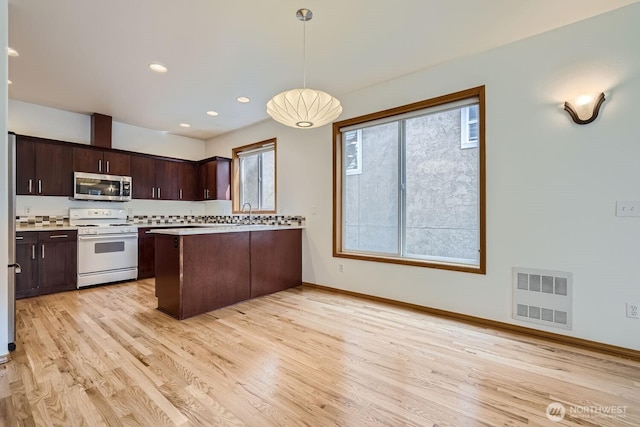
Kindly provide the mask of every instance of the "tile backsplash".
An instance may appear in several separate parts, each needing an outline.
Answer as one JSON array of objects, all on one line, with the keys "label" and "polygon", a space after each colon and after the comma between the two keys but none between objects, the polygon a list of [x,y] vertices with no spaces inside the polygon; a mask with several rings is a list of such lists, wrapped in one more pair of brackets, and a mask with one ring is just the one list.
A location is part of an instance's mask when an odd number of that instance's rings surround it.
[{"label": "tile backsplash", "polygon": [[[161,224],[179,224],[202,223],[229,224],[249,224],[249,215],[211,215],[207,216],[203,215],[135,215],[127,219],[134,225]],[[16,216],[16,224],[19,227],[36,226],[48,227],[61,226],[69,226],[69,220],[68,215],[32,215],[28,216]],[[281,215],[253,215],[252,220],[253,224],[305,226],[305,217],[301,216]]]}]

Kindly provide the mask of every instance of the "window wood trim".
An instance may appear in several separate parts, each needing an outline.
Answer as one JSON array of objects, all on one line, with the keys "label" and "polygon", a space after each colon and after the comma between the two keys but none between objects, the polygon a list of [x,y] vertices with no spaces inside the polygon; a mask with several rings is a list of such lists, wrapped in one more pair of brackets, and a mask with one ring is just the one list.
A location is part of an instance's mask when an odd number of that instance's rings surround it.
[{"label": "window wood trim", "polygon": [[[485,85],[385,110],[348,119],[333,123],[333,257],[344,258],[434,268],[480,274],[486,274],[486,176],[485,135]],[[342,176],[343,163],[342,140],[342,134],[341,129],[348,127],[428,108],[463,100],[472,97],[478,98],[479,110],[478,122],[479,126],[479,139],[478,146],[479,166],[479,265],[475,266],[451,263],[445,263],[409,258],[380,255],[360,254],[342,251],[343,243],[342,228],[343,220],[342,191],[343,187]]]},{"label": "window wood trim", "polygon": [[247,212],[241,212],[240,199],[240,158],[239,153],[245,151],[253,150],[269,144],[273,145],[274,157],[274,210],[252,210],[253,214],[277,214],[277,181],[277,138],[272,138],[232,149],[232,214],[242,214]]}]

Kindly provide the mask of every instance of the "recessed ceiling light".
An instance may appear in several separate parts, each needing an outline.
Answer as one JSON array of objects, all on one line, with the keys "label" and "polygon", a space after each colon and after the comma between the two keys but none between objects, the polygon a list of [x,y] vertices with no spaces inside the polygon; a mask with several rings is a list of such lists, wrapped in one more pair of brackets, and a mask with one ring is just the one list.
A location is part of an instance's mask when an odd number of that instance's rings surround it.
[{"label": "recessed ceiling light", "polygon": [[163,73],[167,72],[167,68],[161,64],[157,63],[153,63],[149,65],[149,68],[154,71],[159,73]]},{"label": "recessed ceiling light", "polygon": [[218,112],[211,110],[212,111],[207,111],[206,114],[210,116],[218,116]]},{"label": "recessed ceiling light", "polygon": [[187,128],[191,127],[191,125],[186,123],[180,123],[181,128],[182,127]]},{"label": "recessed ceiling light", "polygon": [[7,47],[7,50],[8,56],[12,56],[14,57],[19,56],[19,53],[14,49],[10,47]]},{"label": "recessed ceiling light", "polygon": [[236,98],[237,101],[241,103],[249,103],[250,101],[251,100],[247,97],[243,96],[240,96]]}]

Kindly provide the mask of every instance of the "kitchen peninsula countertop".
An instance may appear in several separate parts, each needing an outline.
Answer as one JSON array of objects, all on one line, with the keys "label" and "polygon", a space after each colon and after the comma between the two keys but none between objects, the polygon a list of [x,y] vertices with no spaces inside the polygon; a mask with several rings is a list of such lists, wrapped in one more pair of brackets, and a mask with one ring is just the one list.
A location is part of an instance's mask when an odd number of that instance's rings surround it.
[{"label": "kitchen peninsula countertop", "polygon": [[248,232],[271,231],[285,230],[304,229],[306,226],[292,225],[272,225],[256,224],[252,225],[244,224],[192,224],[195,226],[190,228],[166,228],[151,231],[151,233],[179,236],[210,234],[223,233]]}]

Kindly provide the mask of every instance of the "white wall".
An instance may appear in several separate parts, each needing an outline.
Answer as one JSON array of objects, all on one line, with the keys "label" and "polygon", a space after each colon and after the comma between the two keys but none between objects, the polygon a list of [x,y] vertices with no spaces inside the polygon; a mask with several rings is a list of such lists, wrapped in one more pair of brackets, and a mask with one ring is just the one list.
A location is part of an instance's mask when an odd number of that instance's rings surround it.
[{"label": "white wall", "polygon": [[[0,360],[5,358],[8,352],[8,337],[9,333],[8,318],[8,274],[14,272],[3,267],[8,264],[8,246],[4,242],[8,241],[8,223],[10,219],[8,213],[8,190],[7,179],[3,176],[0,180],[0,243],[0,266],[3,266],[0,270]],[[5,83],[8,78],[8,61],[5,53],[8,42],[8,0],[0,0],[0,45],[1,49],[0,56],[0,171],[5,175],[8,168],[7,133],[7,87]]]},{"label": "white wall", "polygon": [[[15,100],[9,100],[8,126],[10,131],[21,134],[85,144],[90,144],[91,119],[90,115],[79,114]],[[205,144],[202,140],[171,134],[163,131],[152,130],[113,121],[112,127],[112,148],[189,160],[200,160],[204,158]]]},{"label": "white wall", "polygon": [[[15,133],[84,144],[90,144],[91,119],[89,115],[75,113],[9,99],[8,108],[8,119],[9,129]],[[134,126],[114,121],[112,127],[112,148],[121,149],[137,152],[193,160],[202,160],[205,156],[205,143],[200,140]],[[130,215],[205,215],[205,204],[200,202],[134,200],[126,203],[92,203],[91,206],[120,207],[128,209]],[[16,215],[27,215],[25,208],[30,208],[30,215],[60,215],[67,214],[70,207],[87,207],[87,202],[73,201],[63,197],[18,196],[16,203]]]},{"label": "white wall", "polygon": [[[296,130],[268,121],[207,141],[206,155],[229,156],[233,147],[278,137],[278,211],[301,213],[308,218],[304,242],[303,279],[308,282],[540,329],[624,347],[640,350],[640,321],[625,318],[625,301],[640,303],[640,270],[636,267],[640,256],[640,218],[615,218],[615,200],[640,200],[640,144],[636,124],[640,63],[636,41],[640,39],[640,3],[619,10],[493,50],[340,96],[344,109],[341,120],[481,85],[486,85],[487,249],[487,275],[482,275],[336,258],[332,258],[332,139],[330,126],[311,130]],[[514,321],[511,317],[511,278],[513,266],[573,272],[574,278],[574,329],[569,331]],[[562,102],[584,92],[603,91],[608,95],[598,120],[588,126],[575,125],[561,107]],[[344,264],[344,273],[338,272],[338,264]]]}]

